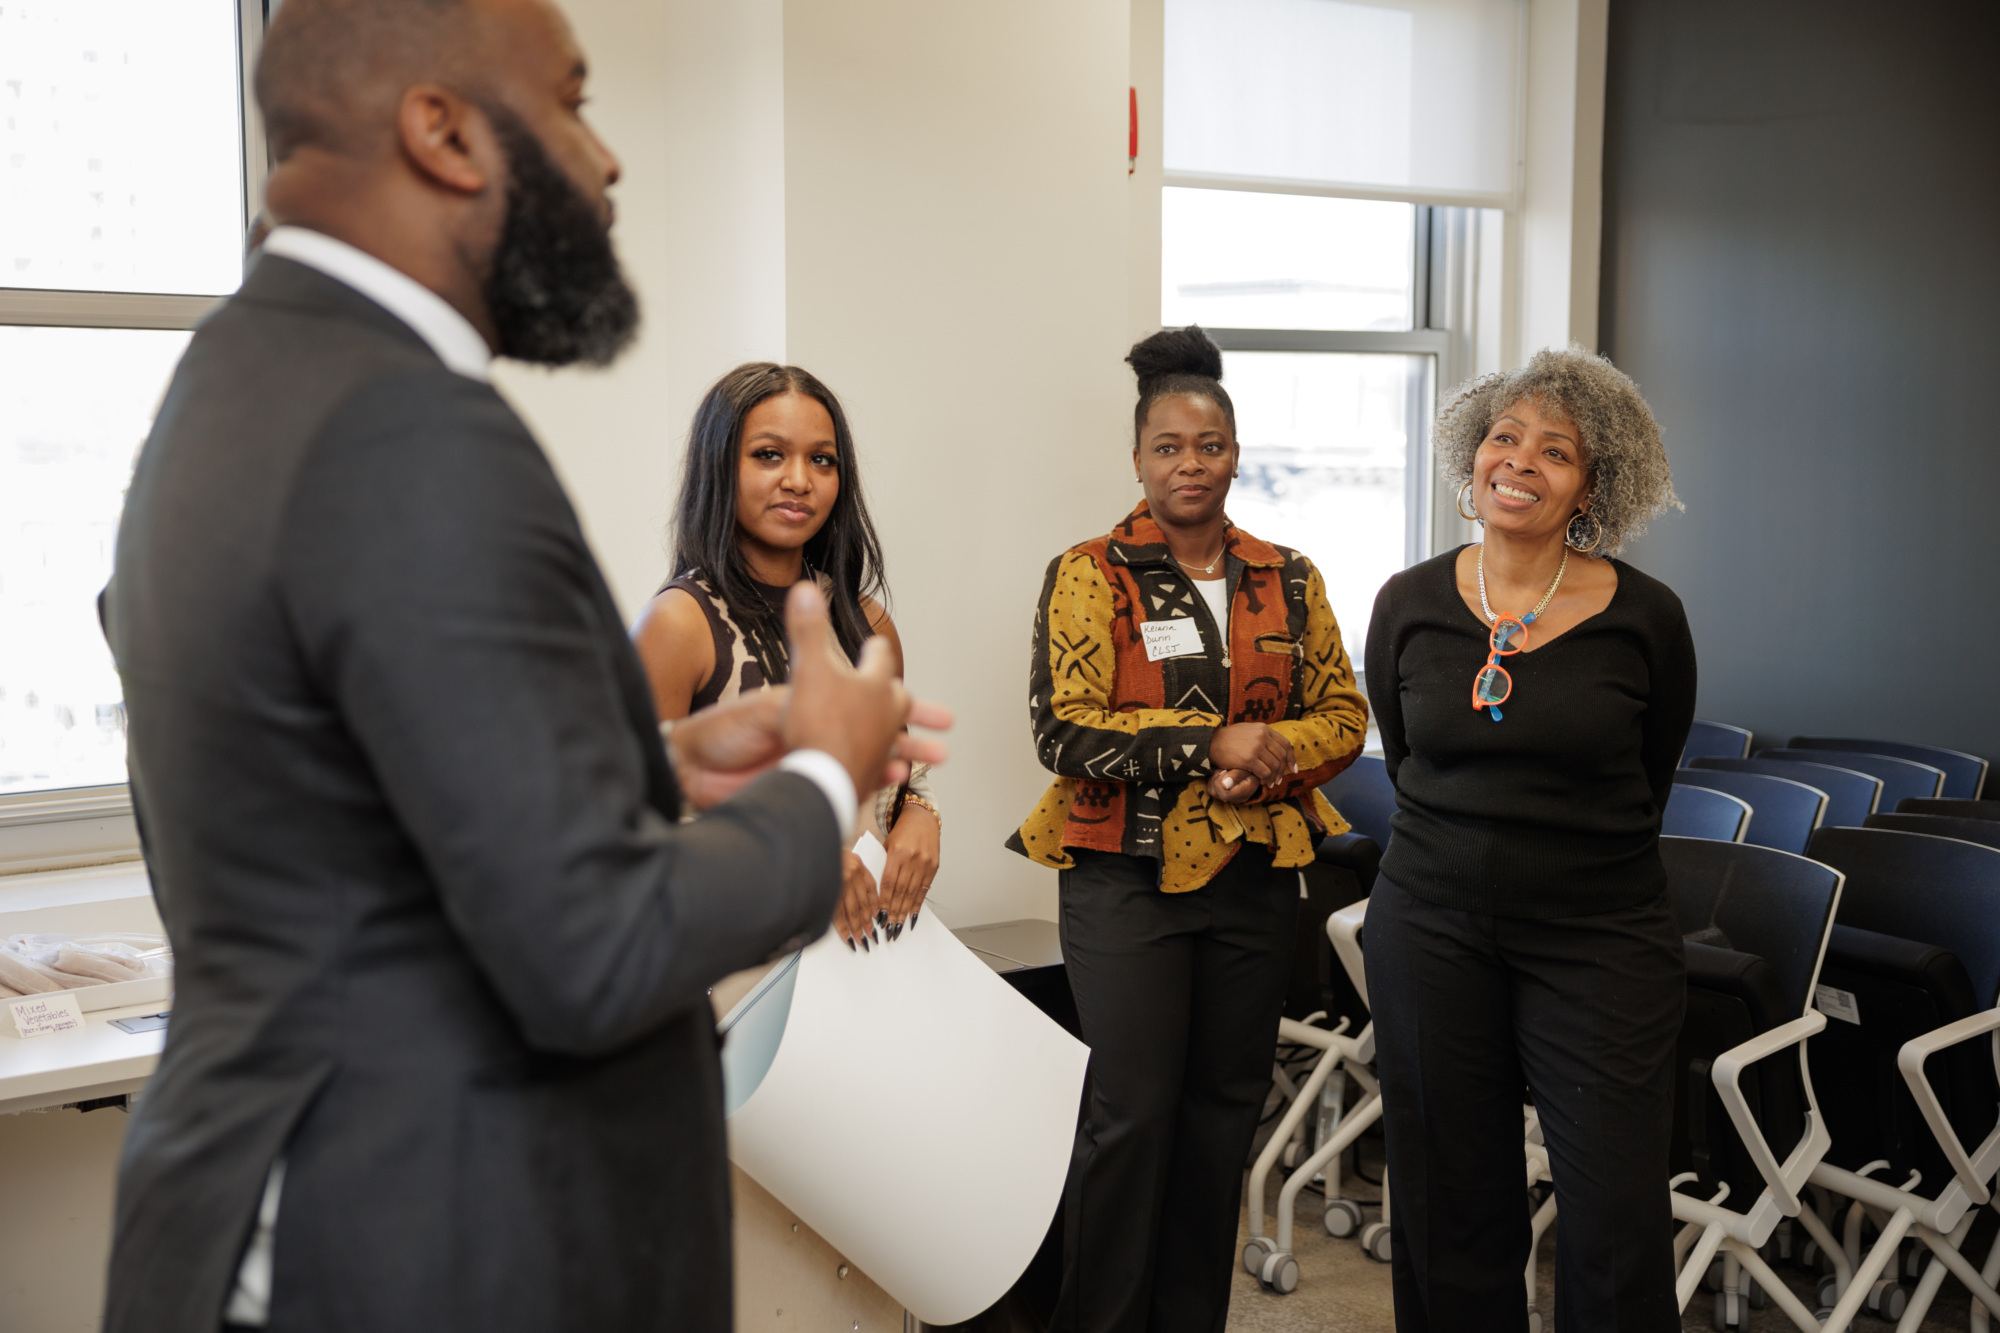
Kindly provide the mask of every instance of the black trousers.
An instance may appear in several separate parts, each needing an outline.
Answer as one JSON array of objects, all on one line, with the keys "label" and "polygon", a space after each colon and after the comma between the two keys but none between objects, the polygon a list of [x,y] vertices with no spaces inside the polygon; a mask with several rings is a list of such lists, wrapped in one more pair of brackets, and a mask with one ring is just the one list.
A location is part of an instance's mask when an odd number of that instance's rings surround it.
[{"label": "black trousers", "polygon": [[1295,870],[1273,870],[1269,850],[1247,844],[1211,883],[1190,893],[1164,894],[1157,886],[1157,862],[1115,854],[1076,851],[1076,866],[1060,875],[1060,924],[1064,957],[1090,1059],[1090,1091],[1065,1192],[1065,1273],[1053,1328],[1068,1333],[1220,1333],[1227,1312],[1244,1167],[1271,1076],[1280,1011],[1295,949],[1300,884]]},{"label": "black trousers", "polygon": [[1671,1253],[1673,1225],[1667,1191],[1674,1055],[1685,1002],[1684,964],[1677,925],[1667,900],[1588,917],[1528,921],[1434,907],[1378,877],[1369,902],[1364,942],[1384,1104],[1396,1322],[1399,1333],[1521,1333],[1527,1328],[1523,1277],[1530,1241],[1522,1145],[1523,1086],[1532,1091],[1548,1149],[1557,1201],[1555,1327],[1563,1333],[1665,1333],[1680,1330]]}]

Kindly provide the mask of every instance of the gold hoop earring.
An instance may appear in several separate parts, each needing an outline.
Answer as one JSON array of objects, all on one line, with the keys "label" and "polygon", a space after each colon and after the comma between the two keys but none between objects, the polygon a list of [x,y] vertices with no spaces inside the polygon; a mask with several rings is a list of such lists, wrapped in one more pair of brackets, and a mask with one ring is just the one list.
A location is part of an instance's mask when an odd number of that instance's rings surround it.
[{"label": "gold hoop earring", "polygon": [[[1604,538],[1602,523],[1590,510],[1584,510],[1577,513],[1566,528],[1565,539],[1567,545],[1581,553],[1588,554],[1596,550]],[[1587,520],[1588,540],[1582,540],[1578,530],[1578,524]]]},{"label": "gold hoop earring", "polygon": [[1456,499],[1456,508],[1461,517],[1471,522],[1483,522],[1482,518],[1476,511],[1476,505],[1472,513],[1466,512],[1466,502],[1468,494],[1471,490],[1473,484],[1469,479],[1461,488]]}]

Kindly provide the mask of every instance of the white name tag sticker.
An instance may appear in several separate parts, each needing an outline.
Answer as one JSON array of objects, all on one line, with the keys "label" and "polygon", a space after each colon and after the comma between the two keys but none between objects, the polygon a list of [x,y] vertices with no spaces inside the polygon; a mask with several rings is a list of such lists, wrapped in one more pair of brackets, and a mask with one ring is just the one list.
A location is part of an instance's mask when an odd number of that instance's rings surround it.
[{"label": "white name tag sticker", "polygon": [[82,1029],[85,1023],[77,998],[73,992],[65,990],[24,997],[6,1002],[14,1033],[23,1038],[41,1037]]},{"label": "white name tag sticker", "polygon": [[1815,988],[1815,1007],[1828,1017],[1856,1025],[1860,1024],[1857,998],[1853,993],[1820,983]]},{"label": "white name tag sticker", "polygon": [[1182,617],[1173,619],[1142,622],[1141,630],[1149,662],[1166,658],[1200,654],[1204,651],[1198,624],[1193,618]]}]

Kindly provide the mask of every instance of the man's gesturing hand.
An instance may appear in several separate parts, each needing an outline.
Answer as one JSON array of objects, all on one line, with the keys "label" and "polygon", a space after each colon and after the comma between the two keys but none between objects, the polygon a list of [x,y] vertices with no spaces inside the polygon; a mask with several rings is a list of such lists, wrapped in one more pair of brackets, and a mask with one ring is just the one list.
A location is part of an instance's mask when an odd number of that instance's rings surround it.
[{"label": "man's gesturing hand", "polygon": [[909,761],[942,762],[946,749],[941,743],[903,735],[906,722],[940,730],[951,726],[950,712],[939,705],[913,702],[896,675],[889,644],[879,635],[864,643],[858,666],[850,667],[839,653],[823,595],[815,584],[805,581],[792,588],[787,605],[791,686],[781,725],[785,749],[815,749],[827,752],[846,767],[863,802],[879,787],[899,783],[907,776]]}]

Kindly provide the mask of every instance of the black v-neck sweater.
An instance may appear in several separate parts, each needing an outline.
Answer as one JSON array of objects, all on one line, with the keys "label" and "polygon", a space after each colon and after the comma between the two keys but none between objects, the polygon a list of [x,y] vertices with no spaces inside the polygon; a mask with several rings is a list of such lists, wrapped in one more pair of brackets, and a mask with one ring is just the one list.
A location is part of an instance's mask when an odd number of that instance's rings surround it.
[{"label": "black v-neck sweater", "polygon": [[1658,844],[1662,813],[1694,714],[1697,662],[1683,607],[1670,588],[1622,562],[1613,561],[1619,583],[1608,608],[1555,639],[1526,651],[1502,659],[1514,682],[1498,723],[1471,705],[1471,682],[1488,655],[1488,629],[1456,590],[1455,550],[1392,577],[1377,597],[1366,647],[1366,682],[1399,803],[1380,871],[1411,895],[1448,908],[1519,918],[1555,918],[1611,911],[1648,901],[1666,888]]}]

